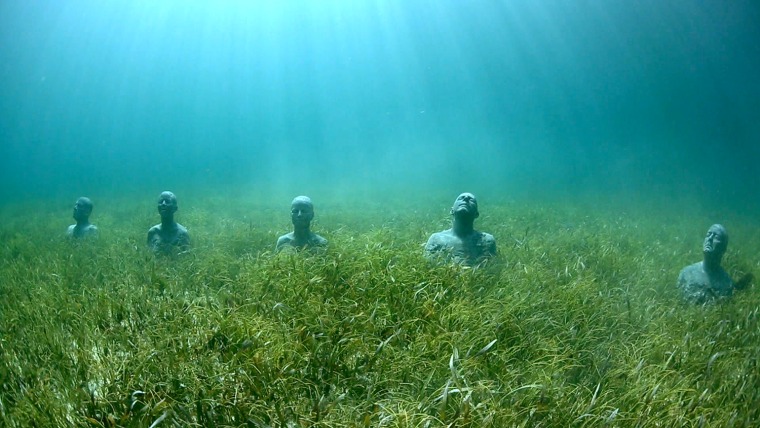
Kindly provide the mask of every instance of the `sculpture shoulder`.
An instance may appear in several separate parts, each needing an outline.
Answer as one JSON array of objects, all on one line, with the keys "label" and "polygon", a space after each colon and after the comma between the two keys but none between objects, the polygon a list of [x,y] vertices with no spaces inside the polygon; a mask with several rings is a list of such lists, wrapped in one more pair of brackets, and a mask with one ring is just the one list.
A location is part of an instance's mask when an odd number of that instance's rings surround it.
[{"label": "sculpture shoulder", "polygon": [[279,237],[277,242],[279,244],[283,243],[281,244],[289,243],[294,240],[294,233],[290,232]]},{"label": "sculpture shoulder", "polygon": [[294,233],[290,232],[279,237],[276,243],[276,245],[275,250],[278,251],[282,249],[286,246],[289,246],[293,240],[293,234]]},{"label": "sculpture shoulder", "polygon": [[686,275],[698,272],[702,272],[703,271],[702,266],[702,262],[699,262],[688,265],[681,269],[679,276],[682,275]]},{"label": "sculpture shoulder", "polygon": [[190,235],[186,227],[178,223],[177,222],[176,239],[176,244],[184,250],[187,250],[190,244]]},{"label": "sculpture shoulder", "polygon": [[328,245],[328,240],[321,236],[317,234],[313,234],[312,239],[311,245],[316,246],[323,247]]},{"label": "sculpture shoulder", "polygon": [[701,279],[705,276],[704,271],[702,267],[702,262],[698,262],[687,266],[681,269],[679,273],[678,280],[678,284],[680,285],[697,280]]},{"label": "sculpture shoulder", "polygon": [[444,245],[452,240],[454,236],[451,230],[452,229],[448,229],[443,231],[432,233],[428,240],[426,247],[429,246]]},{"label": "sculpture shoulder", "polygon": [[181,235],[185,235],[189,236],[189,232],[188,232],[187,228],[182,225],[178,223],[176,224],[177,228],[177,234]]},{"label": "sculpture shoulder", "polygon": [[496,254],[497,250],[495,237],[491,234],[484,232],[480,232],[480,242],[487,252],[491,254]]},{"label": "sculpture shoulder", "polygon": [[480,236],[480,241],[485,245],[494,245],[495,247],[496,242],[495,238],[492,234],[484,232],[479,232]]},{"label": "sculpture shoulder", "polygon": [[716,282],[716,287],[721,289],[722,291],[727,292],[733,289],[735,285],[734,281],[728,273],[721,267],[719,271],[715,275],[714,281]]},{"label": "sculpture shoulder", "polygon": [[157,224],[149,228],[147,235],[147,242],[150,247],[155,251],[157,251],[159,247],[161,239],[161,224]]},{"label": "sculpture shoulder", "polygon": [[451,229],[446,230],[434,233],[430,236],[424,248],[424,255],[428,260],[442,262],[446,262],[450,259],[452,252],[461,251],[461,241],[456,238]]},{"label": "sculpture shoulder", "polygon": [[97,226],[93,224],[91,224],[83,231],[86,237],[87,236],[92,237],[96,237],[98,236],[98,232],[99,230]]}]

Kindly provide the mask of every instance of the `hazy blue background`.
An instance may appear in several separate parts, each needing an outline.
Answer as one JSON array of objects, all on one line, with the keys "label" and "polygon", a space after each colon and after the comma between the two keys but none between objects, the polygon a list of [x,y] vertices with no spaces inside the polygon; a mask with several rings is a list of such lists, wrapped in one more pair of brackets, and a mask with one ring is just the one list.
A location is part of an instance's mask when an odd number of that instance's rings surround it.
[{"label": "hazy blue background", "polygon": [[750,0],[715,1],[641,0],[555,1],[551,0],[243,1],[1,0],[0,9],[0,196],[5,200],[100,194],[111,191],[146,191],[152,199],[160,190],[204,186],[273,189],[303,193],[326,184],[372,192],[405,187],[414,190],[446,189],[453,197],[462,190],[508,195],[560,195],[572,193],[671,195],[688,188],[708,201],[738,200],[737,206],[758,203],[760,139],[760,3]]}]

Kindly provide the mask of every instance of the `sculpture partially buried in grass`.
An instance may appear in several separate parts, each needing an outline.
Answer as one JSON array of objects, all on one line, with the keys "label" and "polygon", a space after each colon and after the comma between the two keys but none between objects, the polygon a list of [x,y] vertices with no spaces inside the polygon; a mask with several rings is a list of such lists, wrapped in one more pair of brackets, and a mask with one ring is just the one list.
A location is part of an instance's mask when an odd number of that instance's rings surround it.
[{"label": "sculpture partially buried in grass", "polygon": [[294,231],[281,236],[277,240],[275,251],[278,252],[288,248],[298,250],[306,248],[311,249],[317,249],[326,247],[328,243],[326,239],[310,230],[310,224],[314,217],[314,209],[313,204],[310,198],[306,196],[299,196],[294,198],[291,204],[291,218],[294,229]]},{"label": "sculpture partially buried in grass", "polygon": [[719,224],[713,224],[708,230],[703,243],[703,261],[688,266],[682,269],[678,278],[677,285],[686,301],[697,304],[701,304],[728,298],[732,295],[734,288],[740,288],[744,283],[752,279],[745,277],[739,282],[740,287],[736,287],[732,279],[721,265],[722,258],[726,251],[728,243],[728,235],[725,227]]},{"label": "sculpture partially buried in grass", "polygon": [[497,254],[497,249],[495,239],[491,234],[474,230],[474,221],[479,215],[477,199],[472,193],[462,193],[456,198],[450,212],[452,216],[452,228],[432,234],[427,242],[424,252],[426,258],[432,262],[447,263],[453,262],[467,266],[477,266],[489,258]]},{"label": "sculpture partially buried in grass", "polygon": [[93,205],[92,201],[86,197],[79,197],[75,203],[73,211],[73,217],[76,221],[76,224],[70,225],[67,230],[67,236],[74,238],[83,238],[97,236],[98,228],[89,222],[89,217],[92,213]]},{"label": "sculpture partially buried in grass", "polygon": [[159,195],[158,204],[158,211],[161,217],[161,223],[154,226],[149,229],[147,239],[148,245],[153,252],[157,254],[167,254],[176,249],[182,252],[187,251],[190,245],[190,239],[189,234],[186,228],[180,224],[174,221],[174,214],[178,208],[176,196],[172,192],[164,191]]}]

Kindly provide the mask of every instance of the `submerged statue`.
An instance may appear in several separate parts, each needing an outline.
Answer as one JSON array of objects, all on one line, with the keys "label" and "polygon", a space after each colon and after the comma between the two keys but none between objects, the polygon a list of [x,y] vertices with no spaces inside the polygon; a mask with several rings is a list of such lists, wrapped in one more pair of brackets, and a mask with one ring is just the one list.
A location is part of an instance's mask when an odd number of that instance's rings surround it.
[{"label": "submerged statue", "polygon": [[495,239],[491,234],[474,230],[474,221],[479,215],[477,200],[472,193],[462,193],[456,198],[450,212],[452,216],[452,228],[432,234],[427,242],[424,252],[426,258],[431,261],[447,263],[452,262],[468,266],[475,266],[483,262],[487,259],[497,254],[497,249]]},{"label": "submerged statue", "polygon": [[310,198],[306,196],[299,196],[294,198],[291,204],[291,218],[294,229],[294,231],[281,236],[277,240],[275,251],[278,252],[286,248],[291,248],[298,249],[309,248],[313,249],[326,247],[328,243],[326,239],[311,231],[310,224],[314,217],[314,209],[313,204]]},{"label": "submerged statue", "polygon": [[[728,235],[725,227],[719,224],[713,224],[708,230],[703,243],[703,261],[688,266],[682,269],[679,275],[677,285],[683,295],[684,299],[692,303],[703,304],[718,299],[725,299],[732,295],[735,285],[729,275],[721,265],[722,258],[727,249],[728,241]],[[746,281],[744,277],[741,282]]]},{"label": "submerged statue", "polygon": [[190,239],[189,234],[186,228],[180,224],[174,221],[174,214],[178,208],[176,196],[172,192],[164,191],[159,195],[158,204],[158,211],[161,217],[161,223],[154,226],[149,229],[147,239],[148,246],[157,254],[167,254],[176,248],[183,252],[188,250],[190,245]]},{"label": "submerged statue", "polygon": [[92,213],[93,205],[92,201],[86,197],[79,197],[75,203],[73,210],[73,217],[77,224],[70,225],[67,230],[67,236],[74,238],[84,238],[93,236],[97,236],[98,228],[89,222],[89,217]]}]

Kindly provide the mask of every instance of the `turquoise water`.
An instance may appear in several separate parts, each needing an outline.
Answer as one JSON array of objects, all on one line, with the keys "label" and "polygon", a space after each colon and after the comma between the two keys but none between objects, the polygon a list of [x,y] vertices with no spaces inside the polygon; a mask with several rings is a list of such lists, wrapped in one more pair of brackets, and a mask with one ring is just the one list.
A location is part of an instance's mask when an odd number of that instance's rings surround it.
[{"label": "turquoise water", "polygon": [[[700,260],[703,235],[711,223],[724,223],[732,239],[722,265],[735,278],[759,271],[760,236],[757,161],[760,157],[760,6],[751,1],[579,1],[525,0],[249,1],[1,0],[0,9],[0,325],[0,421],[8,426],[45,425],[153,426],[163,424],[286,426],[375,426],[567,426],[630,425],[651,426],[751,426],[760,408],[757,284],[719,305],[701,307],[682,305],[675,284],[680,268]],[[422,249],[430,234],[450,227],[450,203],[464,190],[479,196],[478,229],[494,234],[500,254],[483,270],[426,265]],[[273,253],[277,237],[291,230],[289,203],[300,193],[313,197],[316,213],[313,229],[331,241],[326,253],[312,257]],[[173,258],[154,257],[145,245],[148,228],[159,221],[155,200],[164,189],[178,197],[177,218],[191,233],[192,251]],[[78,196],[91,196],[100,238],[83,242],[63,238]]]},{"label": "turquoise water", "polygon": [[7,1],[0,3],[0,174],[2,199],[51,198],[68,201],[82,195],[105,195],[127,191],[153,196],[168,188],[180,193],[203,185],[269,189],[290,194],[312,193],[325,188],[359,190],[370,195],[402,187],[412,192],[438,190],[455,195],[464,190],[497,197],[508,195],[627,194],[642,197],[685,194],[742,209],[757,205],[760,116],[759,6],[753,1],[582,1],[275,1]]}]

